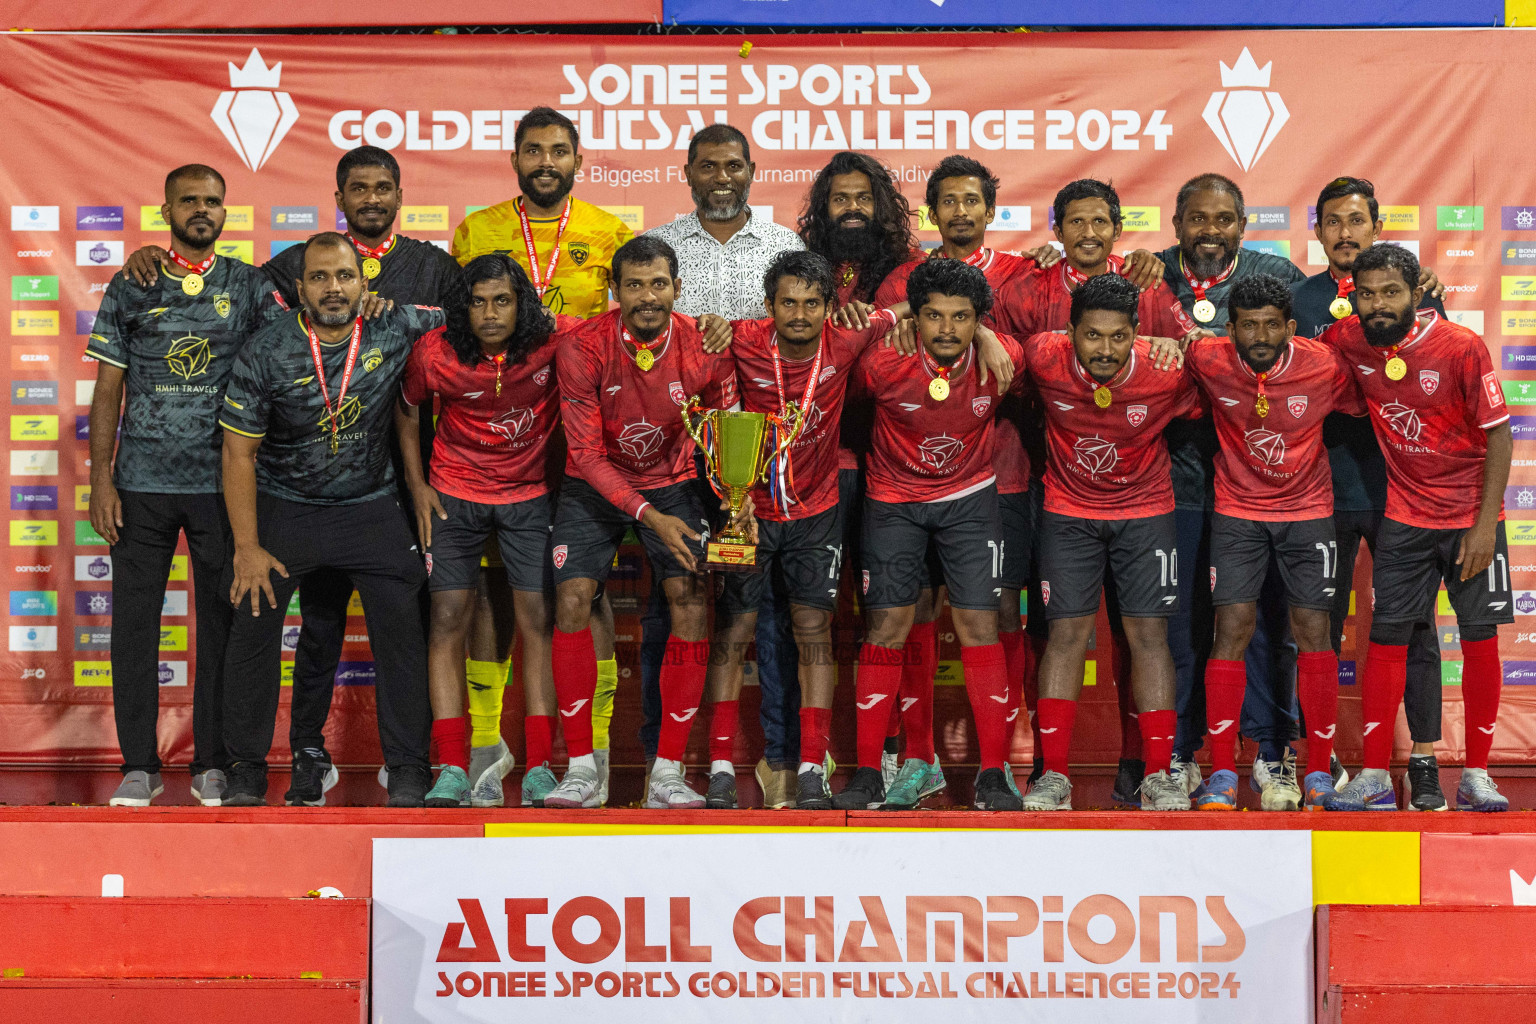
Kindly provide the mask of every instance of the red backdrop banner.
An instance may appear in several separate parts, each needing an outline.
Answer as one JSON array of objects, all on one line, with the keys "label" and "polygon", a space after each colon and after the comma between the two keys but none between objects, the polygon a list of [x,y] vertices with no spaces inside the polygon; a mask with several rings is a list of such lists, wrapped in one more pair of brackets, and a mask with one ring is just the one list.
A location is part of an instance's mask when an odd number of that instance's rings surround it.
[{"label": "red backdrop banner", "polygon": [[264,2],[229,5],[178,6],[155,3],[148,0],[77,0],[68,4],[32,6],[7,14],[5,27],[32,30],[83,31],[134,31],[159,29],[220,31],[269,28],[411,26],[593,24],[656,23],[662,19],[661,0],[569,0],[554,8],[534,3],[488,0],[393,0],[384,7],[326,0],[299,5]]},{"label": "red backdrop banner", "polygon": [[[516,193],[507,153],[521,111],[548,102],[578,119],[585,159],[576,194],[617,212],[639,231],[691,208],[681,170],[689,137],[705,124],[727,119],[749,133],[758,167],[754,208],[792,224],[814,172],[836,149],[867,149],[892,166],[917,206],[928,168],[954,150],[975,154],[1003,178],[991,244],[1023,249],[1048,239],[1046,206],[1061,183],[1086,175],[1114,181],[1125,203],[1125,248],[1171,245],[1174,191],[1189,176],[1214,169],[1237,179],[1248,197],[1248,245],[1286,255],[1313,274],[1324,265],[1310,228],[1310,205],[1323,182],[1345,172],[1377,182],[1389,240],[1413,246],[1446,283],[1450,316],[1485,335],[1515,414],[1515,472],[1507,503],[1518,623],[1501,631],[1507,686],[1496,757],[1511,761],[1536,755],[1536,485],[1536,384],[1536,195],[1518,144],[1536,129],[1536,91],[1522,37],[1497,31],[1202,33],[764,37],[744,57],[739,40],[515,36],[0,36],[6,91],[0,185],[10,209],[0,261],[10,279],[9,646],[0,667],[0,761],[115,761],[110,702],[110,557],[86,521],[86,414],[95,367],[80,356],[102,291],[127,250],[169,238],[157,215],[164,171],[187,161],[210,162],[227,176],[229,213],[221,250],[256,262],[334,222],[334,165],[343,150],[364,142],[392,149],[403,165],[403,232],[444,243],[465,213]],[[184,561],[172,573],[162,643],[163,744],[168,757],[186,760],[193,638]],[[361,615],[352,618],[331,737],[339,760],[376,757],[366,632]],[[1081,760],[1112,761],[1118,749],[1107,660],[1095,652],[1076,753]],[[1460,749],[1459,656],[1454,618],[1442,614],[1448,755]],[[645,591],[639,557],[627,551],[614,578],[622,640],[638,641],[634,614]],[[1347,627],[1342,735],[1346,757],[1359,740],[1354,658],[1364,647],[1363,614]],[[971,751],[968,717],[958,686],[941,699],[940,742],[949,760]],[[632,646],[625,651],[623,702],[632,717],[636,676]],[[614,732],[620,762],[638,753],[624,717]],[[958,683],[958,653],[947,635],[942,682]],[[1360,612],[1371,607],[1366,560],[1355,578]],[[851,755],[851,717],[839,712],[839,743]],[[850,651],[857,628],[848,620],[841,635]]]}]

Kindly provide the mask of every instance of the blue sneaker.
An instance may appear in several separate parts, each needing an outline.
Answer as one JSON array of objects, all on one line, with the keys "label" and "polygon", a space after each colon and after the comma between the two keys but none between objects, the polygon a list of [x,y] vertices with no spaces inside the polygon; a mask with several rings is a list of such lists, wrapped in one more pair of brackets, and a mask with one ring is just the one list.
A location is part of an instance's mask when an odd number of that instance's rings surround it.
[{"label": "blue sneaker", "polygon": [[1365,810],[1378,811],[1391,811],[1397,809],[1394,786],[1387,770],[1363,768],[1354,778],[1337,790],[1339,796],[1354,805],[1361,805]]},{"label": "blue sneaker", "polygon": [[1197,789],[1193,795],[1195,808],[1201,810],[1236,810],[1237,798],[1238,778],[1235,771],[1222,769],[1212,772]]},{"label": "blue sneaker", "polygon": [[1497,788],[1485,769],[1464,768],[1461,777],[1457,792],[1457,809],[1483,812],[1503,812],[1509,810],[1509,800]]},{"label": "blue sneaker", "polygon": [[908,810],[916,808],[922,799],[944,790],[946,782],[936,756],[932,763],[916,758],[909,758],[902,764],[886,794],[881,809],[898,810]]},{"label": "blue sneaker", "polygon": [[557,787],[558,781],[547,763],[531,767],[526,771],[521,784],[521,807],[543,807],[545,798]]},{"label": "blue sneaker", "polygon": [[464,769],[454,765],[443,765],[440,770],[437,782],[425,796],[425,806],[439,808],[447,807],[466,807],[470,805],[470,787],[467,773]]},{"label": "blue sneaker", "polygon": [[1310,810],[1345,811],[1360,811],[1365,809],[1364,805],[1351,797],[1341,793],[1335,788],[1333,776],[1330,771],[1318,771],[1307,774],[1304,780],[1305,809]]}]

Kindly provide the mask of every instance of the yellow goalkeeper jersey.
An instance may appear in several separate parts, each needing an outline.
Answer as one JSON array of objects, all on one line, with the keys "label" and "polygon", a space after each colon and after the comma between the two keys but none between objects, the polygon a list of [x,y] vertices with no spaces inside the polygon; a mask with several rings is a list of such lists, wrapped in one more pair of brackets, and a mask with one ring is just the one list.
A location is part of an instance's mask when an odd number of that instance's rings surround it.
[{"label": "yellow goalkeeper jersey", "polygon": [[[553,282],[543,296],[545,305],[555,313],[591,319],[609,308],[608,284],[612,259],[618,248],[633,237],[633,233],[618,217],[594,205],[572,197],[571,214],[560,242],[560,255]],[[483,254],[498,253],[509,255],[526,270],[530,270],[519,217],[520,197],[468,214],[455,231],[450,253],[462,265]],[[546,273],[559,227],[559,216],[548,219],[529,219],[537,255],[539,276]]]}]

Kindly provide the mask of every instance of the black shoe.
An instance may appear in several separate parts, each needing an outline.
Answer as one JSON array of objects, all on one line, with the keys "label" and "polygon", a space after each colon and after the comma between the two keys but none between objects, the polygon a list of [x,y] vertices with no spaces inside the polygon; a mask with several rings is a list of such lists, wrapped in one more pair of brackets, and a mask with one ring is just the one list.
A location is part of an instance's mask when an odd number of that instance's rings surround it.
[{"label": "black shoe", "polygon": [[338,773],[328,753],[322,748],[305,748],[293,754],[291,783],[284,799],[287,806],[323,806],[326,800],[325,793],[336,784]]},{"label": "black shoe", "polygon": [[1330,754],[1329,770],[1335,789],[1342,787],[1348,780],[1348,775],[1335,752]]},{"label": "black shoe", "polygon": [[432,783],[431,772],[428,767],[420,765],[402,765],[389,768],[387,807],[424,807],[426,794]]},{"label": "black shoe", "polygon": [[836,809],[845,810],[861,810],[874,809],[883,803],[885,794],[882,774],[878,768],[858,767],[852,778],[841,792],[831,798],[831,806]]},{"label": "black shoe", "polygon": [[705,806],[709,809],[733,809],[738,807],[736,780],[734,773],[717,772],[711,773]]},{"label": "black shoe", "polygon": [[1041,776],[1044,772],[1044,761],[1042,756],[1036,755],[1033,761],[1031,771],[1026,781],[1026,789],[1034,784]]},{"label": "black shoe", "polygon": [[1118,804],[1140,808],[1140,787],[1146,772],[1145,762],[1140,759],[1121,758],[1118,763],[1117,773],[1111,796],[1113,801]]},{"label": "black shoe", "polygon": [[1438,764],[1434,755],[1411,755],[1407,772],[1411,793],[1409,804],[1414,810],[1425,811],[1447,811],[1448,805],[1440,785]]},{"label": "black shoe", "polygon": [[[824,810],[831,809],[833,805],[827,791],[826,782],[820,770],[813,769],[797,773],[797,793],[794,806],[798,809],[815,810]],[[879,774],[877,770],[875,774],[878,782]]]},{"label": "black shoe", "polygon": [[266,767],[250,762],[236,762],[230,766],[227,775],[228,782],[222,806],[265,806],[268,782]]},{"label": "black shoe", "polygon": [[982,770],[977,776],[974,788],[973,806],[978,810],[999,811],[1020,811],[1023,806],[1021,796],[1009,786],[1002,770],[997,768]]}]

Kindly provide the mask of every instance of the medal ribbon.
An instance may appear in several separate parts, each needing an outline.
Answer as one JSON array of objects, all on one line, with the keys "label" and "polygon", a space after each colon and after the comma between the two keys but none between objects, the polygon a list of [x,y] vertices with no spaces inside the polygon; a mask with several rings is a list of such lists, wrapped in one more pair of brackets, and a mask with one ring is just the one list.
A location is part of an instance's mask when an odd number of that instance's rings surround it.
[{"label": "medal ribbon", "polygon": [[626,328],[620,325],[621,338],[623,342],[632,346],[637,351],[643,350],[648,351],[664,345],[670,339],[671,325],[670,319],[667,329],[655,339],[648,343],[643,343],[635,339]]},{"label": "medal ribbon", "polygon": [[1240,254],[1234,256],[1232,263],[1224,272],[1215,278],[1200,280],[1195,278],[1185,265],[1183,255],[1181,251],[1180,256],[1180,269],[1193,292],[1197,302],[1206,300],[1207,290],[1226,280],[1233,274],[1236,268]]},{"label": "medal ribbon", "polygon": [[1386,350],[1385,360],[1389,361],[1397,356],[1398,351],[1412,342],[1416,338],[1422,327],[1416,315],[1414,327],[1404,339],[1398,343],[1391,346]]},{"label": "medal ribbon", "polygon": [[321,346],[313,326],[304,318],[304,325],[307,333],[318,382],[330,422],[332,453],[336,452],[339,446],[338,433],[338,414],[344,403],[360,347],[362,331],[362,320],[359,316],[354,322],[339,391],[334,407],[329,393],[323,366]]},{"label": "medal ribbon", "polygon": [[[799,500],[790,493],[794,491],[791,454],[787,448],[776,460],[770,475],[770,495],[783,514],[788,517],[790,504]],[[778,416],[769,418],[775,433],[773,448],[778,449],[777,430],[789,428],[785,420],[787,414],[787,399],[778,341],[776,336],[772,348],[773,365],[779,403]],[[826,327],[811,366],[805,390],[798,406],[802,416],[809,416],[818,385],[826,344]]]},{"label": "medal ribbon", "polygon": [[363,257],[368,258],[380,259],[391,251],[396,241],[396,236],[393,232],[384,243],[377,247],[370,247],[363,244],[348,231],[343,234],[347,239]]},{"label": "medal ribbon", "polygon": [[493,359],[495,370],[495,395],[499,397],[502,389],[502,369],[505,358],[505,353],[499,353]]},{"label": "medal ribbon", "polygon": [[520,197],[517,204],[520,221],[521,232],[528,262],[530,278],[541,300],[552,283],[560,258],[560,244],[572,211],[573,201],[568,198],[564,209],[559,219],[553,249],[545,272],[541,278],[538,263],[538,258],[530,224],[523,201]]},{"label": "medal ribbon", "polygon": [[1347,298],[1355,289],[1355,285],[1352,274],[1348,274],[1336,281],[1338,286],[1337,295],[1338,298]]},{"label": "medal ribbon", "polygon": [[1257,392],[1255,409],[1263,419],[1267,415],[1269,404],[1265,385],[1267,379],[1274,368],[1256,375],[1257,387]]},{"label": "medal ribbon", "polygon": [[948,383],[952,371],[962,376],[970,365],[969,361],[974,353],[974,345],[972,345],[957,363],[955,367],[942,366],[932,361],[925,348],[919,348],[925,370],[929,372],[930,378],[936,376]]},{"label": "medal ribbon", "polygon": [[216,254],[211,254],[199,264],[193,264],[178,253],[172,248],[167,253],[169,260],[174,264],[191,274],[203,275],[212,267],[216,260]]},{"label": "medal ribbon", "polygon": [[[1068,290],[1071,291],[1088,281],[1090,277],[1075,269],[1064,258],[1061,263]],[[1107,257],[1110,273],[1120,273],[1124,264],[1123,257],[1112,254]]]}]

